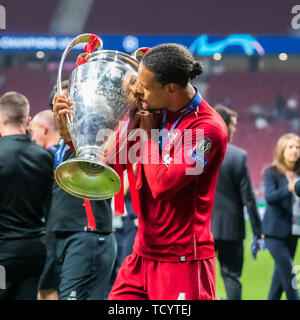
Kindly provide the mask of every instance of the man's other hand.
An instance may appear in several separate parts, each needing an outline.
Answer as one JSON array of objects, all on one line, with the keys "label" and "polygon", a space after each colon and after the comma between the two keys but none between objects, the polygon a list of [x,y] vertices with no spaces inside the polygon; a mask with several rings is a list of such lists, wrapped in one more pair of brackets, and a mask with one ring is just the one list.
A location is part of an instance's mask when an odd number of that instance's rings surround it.
[{"label": "man's other hand", "polygon": [[71,117],[72,115],[73,109],[73,105],[71,99],[66,97],[65,95],[60,95],[56,94],[54,97],[53,102],[53,114],[56,125],[61,137],[67,142],[71,141],[71,137],[67,126],[67,116]]}]

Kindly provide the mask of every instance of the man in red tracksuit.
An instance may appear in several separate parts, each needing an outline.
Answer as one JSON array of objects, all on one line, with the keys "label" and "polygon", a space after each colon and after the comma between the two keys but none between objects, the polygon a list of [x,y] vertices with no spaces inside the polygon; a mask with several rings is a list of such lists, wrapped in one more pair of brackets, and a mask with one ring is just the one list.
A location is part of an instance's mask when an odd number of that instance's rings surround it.
[{"label": "man in red tracksuit", "polygon": [[[173,300],[182,300],[215,299],[215,260],[214,241],[210,229],[210,222],[218,171],[224,157],[228,138],[226,126],[222,118],[207,103],[188,81],[202,73],[202,67],[183,46],[175,44],[165,44],[154,47],[144,56],[140,65],[136,84],[133,89],[134,96],[142,102],[145,111],[139,111],[135,114],[134,123],[146,133],[141,136],[141,162],[137,167],[137,186],[141,211],[139,218],[139,224],[132,254],[125,259],[108,299]],[[155,128],[165,129],[165,133],[159,141],[153,138],[150,130]],[[55,105],[58,111],[66,108],[67,103],[57,98]]]}]

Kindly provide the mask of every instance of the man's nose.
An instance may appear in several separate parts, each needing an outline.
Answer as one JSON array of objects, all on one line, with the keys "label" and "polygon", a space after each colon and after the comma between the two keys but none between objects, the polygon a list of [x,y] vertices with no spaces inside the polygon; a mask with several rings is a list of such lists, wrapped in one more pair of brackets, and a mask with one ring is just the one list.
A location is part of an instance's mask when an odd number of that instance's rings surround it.
[{"label": "man's nose", "polygon": [[143,89],[141,85],[137,82],[134,89],[134,95],[136,98],[141,97],[143,97]]}]

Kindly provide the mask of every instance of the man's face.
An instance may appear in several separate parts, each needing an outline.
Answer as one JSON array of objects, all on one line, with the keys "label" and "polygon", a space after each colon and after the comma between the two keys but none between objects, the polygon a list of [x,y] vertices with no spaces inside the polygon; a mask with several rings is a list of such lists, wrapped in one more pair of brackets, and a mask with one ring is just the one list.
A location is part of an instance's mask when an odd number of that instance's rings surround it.
[{"label": "man's face", "polygon": [[164,108],[170,104],[170,97],[165,86],[163,88],[162,84],[157,81],[154,73],[150,71],[141,63],[139,68],[135,90],[135,96],[139,99],[144,103],[144,108],[148,107],[150,109],[160,109]]},{"label": "man's face", "polygon": [[39,145],[43,147],[45,147],[45,136],[46,132],[44,125],[34,119],[30,122],[30,123],[28,127],[28,131],[31,137],[32,141],[36,142]]},{"label": "man's face", "polygon": [[232,142],[234,134],[235,134],[237,125],[237,117],[231,117],[230,122],[228,126],[228,138],[229,142]]}]

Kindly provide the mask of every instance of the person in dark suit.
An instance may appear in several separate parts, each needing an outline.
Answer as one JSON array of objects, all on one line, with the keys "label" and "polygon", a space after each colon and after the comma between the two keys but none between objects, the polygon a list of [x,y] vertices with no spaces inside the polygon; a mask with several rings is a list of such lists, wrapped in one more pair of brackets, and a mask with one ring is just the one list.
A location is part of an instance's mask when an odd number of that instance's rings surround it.
[{"label": "person in dark suit", "polygon": [[275,158],[271,167],[267,168],[264,172],[264,176],[265,198],[267,205],[266,211],[263,220],[263,229],[265,236],[265,242],[275,262],[274,271],[270,290],[268,296],[268,300],[279,300],[284,290],[288,300],[299,300],[299,296],[297,286],[297,279],[296,275],[293,271],[293,260],[295,253],[299,234],[292,232],[292,216],[299,211],[299,199],[294,192],[294,188],[296,177],[300,175],[300,138],[294,134],[284,134],[278,141],[275,151]]},{"label": "person in dark suit", "polygon": [[46,257],[45,234],[45,218],[49,208],[51,197],[51,189],[53,181],[53,157],[45,150],[32,141],[26,132],[30,119],[29,114],[30,106],[26,97],[16,92],[8,92],[0,98],[0,133],[2,137],[0,143],[0,265],[4,267],[6,272],[6,290],[0,290],[0,300],[36,300],[39,279],[42,272]]},{"label": "person in dark suit", "polygon": [[[254,235],[259,238],[263,237],[262,234],[261,222],[257,211],[256,202],[252,187],[247,165],[247,155],[246,151],[228,142],[225,157],[220,169],[212,214],[212,231],[215,241],[215,248],[221,268],[221,273],[225,286],[228,300],[241,300],[241,286],[240,279],[243,263],[243,241],[245,237],[244,206],[246,206],[250,219]],[[222,117],[227,125],[229,142],[231,142],[237,126],[237,113],[230,109],[222,105],[218,105],[214,108]]]}]

